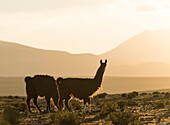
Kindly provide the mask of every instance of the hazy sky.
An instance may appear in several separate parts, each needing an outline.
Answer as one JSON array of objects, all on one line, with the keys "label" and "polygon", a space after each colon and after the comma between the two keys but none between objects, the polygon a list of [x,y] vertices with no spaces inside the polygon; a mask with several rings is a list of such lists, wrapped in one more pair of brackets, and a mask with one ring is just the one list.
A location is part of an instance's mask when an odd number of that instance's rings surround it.
[{"label": "hazy sky", "polygon": [[73,53],[90,53],[99,54],[110,50],[129,38],[136,34],[148,29],[152,30],[163,29],[170,29],[170,0],[0,0],[0,39],[3,40],[15,42],[34,47],[42,48],[47,49],[60,50],[67,51]]}]

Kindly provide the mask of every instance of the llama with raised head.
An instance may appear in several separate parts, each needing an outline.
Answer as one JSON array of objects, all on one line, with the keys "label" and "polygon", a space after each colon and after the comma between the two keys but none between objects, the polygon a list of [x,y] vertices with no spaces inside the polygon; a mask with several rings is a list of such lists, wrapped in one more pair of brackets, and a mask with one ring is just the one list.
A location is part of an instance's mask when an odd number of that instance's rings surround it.
[{"label": "llama with raised head", "polygon": [[64,79],[60,77],[57,79],[57,83],[59,87],[59,92],[60,96],[59,101],[59,110],[61,110],[63,105],[63,101],[65,100],[65,105],[70,112],[71,110],[68,104],[71,97],[71,96],[75,96],[74,97],[84,101],[84,105],[85,107],[87,103],[88,104],[90,108],[91,101],[91,97],[101,86],[102,80],[106,65],[107,65],[107,60],[103,63],[101,59],[100,61],[100,66],[97,71],[97,72],[94,78],[90,79],[80,78],[66,78]]},{"label": "llama with raised head", "polygon": [[25,77],[26,86],[27,100],[27,104],[29,112],[31,112],[30,107],[30,101],[32,98],[35,105],[40,112],[42,112],[37,103],[37,100],[38,96],[43,97],[45,96],[45,99],[47,103],[47,106],[46,111],[50,110],[51,112],[50,105],[50,98],[52,98],[54,102],[54,103],[58,108],[58,96],[59,98],[58,94],[57,85],[55,84],[55,80],[52,76],[44,75],[35,75],[34,77],[30,77],[30,76]]}]

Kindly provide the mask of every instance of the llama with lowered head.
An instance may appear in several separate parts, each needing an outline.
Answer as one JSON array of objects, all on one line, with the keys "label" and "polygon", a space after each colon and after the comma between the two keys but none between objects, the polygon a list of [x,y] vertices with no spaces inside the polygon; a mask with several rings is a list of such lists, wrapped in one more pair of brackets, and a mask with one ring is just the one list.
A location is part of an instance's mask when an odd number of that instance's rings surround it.
[{"label": "llama with lowered head", "polygon": [[107,65],[107,60],[103,63],[101,59],[100,61],[100,66],[94,78],[90,79],[80,78],[66,78],[64,79],[60,77],[57,79],[57,83],[59,87],[59,92],[60,96],[59,101],[59,110],[63,109],[62,108],[63,101],[65,100],[65,105],[70,112],[71,110],[68,104],[71,97],[71,96],[75,96],[74,97],[84,101],[84,105],[85,107],[87,103],[88,104],[90,108],[91,101],[91,97],[101,86],[102,80],[106,65]]},{"label": "llama with lowered head", "polygon": [[53,77],[46,75],[35,75],[34,77],[30,77],[30,76],[25,77],[26,86],[27,100],[27,104],[29,112],[31,112],[30,107],[30,101],[32,98],[35,105],[40,112],[42,112],[37,103],[37,100],[38,96],[43,97],[45,96],[45,99],[47,103],[47,107],[46,111],[50,110],[51,112],[50,105],[50,98],[52,98],[54,102],[54,103],[58,108],[58,94],[57,85],[55,83],[55,79]]}]

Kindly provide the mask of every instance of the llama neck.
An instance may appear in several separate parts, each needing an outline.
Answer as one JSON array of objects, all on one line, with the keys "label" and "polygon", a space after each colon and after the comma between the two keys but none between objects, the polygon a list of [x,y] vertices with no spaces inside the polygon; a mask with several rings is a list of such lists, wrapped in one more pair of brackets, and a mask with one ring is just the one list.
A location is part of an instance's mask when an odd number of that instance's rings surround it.
[{"label": "llama neck", "polygon": [[97,71],[96,75],[95,75],[94,79],[97,83],[101,84],[104,72],[103,71],[101,68],[101,66]]}]

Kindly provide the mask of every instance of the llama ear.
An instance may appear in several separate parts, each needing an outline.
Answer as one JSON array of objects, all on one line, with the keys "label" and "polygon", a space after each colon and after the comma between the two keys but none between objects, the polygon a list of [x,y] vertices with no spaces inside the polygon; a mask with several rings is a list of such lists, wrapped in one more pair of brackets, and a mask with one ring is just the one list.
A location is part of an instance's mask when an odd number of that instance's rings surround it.
[{"label": "llama ear", "polygon": [[101,65],[102,64],[102,60],[100,60]]},{"label": "llama ear", "polygon": [[105,65],[107,63],[107,59],[105,59]]}]

